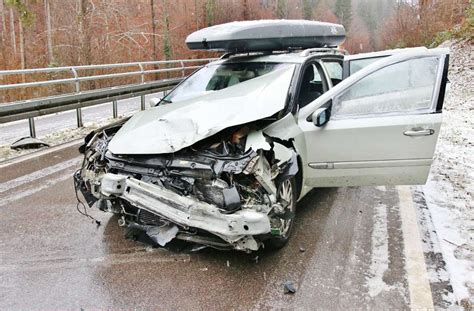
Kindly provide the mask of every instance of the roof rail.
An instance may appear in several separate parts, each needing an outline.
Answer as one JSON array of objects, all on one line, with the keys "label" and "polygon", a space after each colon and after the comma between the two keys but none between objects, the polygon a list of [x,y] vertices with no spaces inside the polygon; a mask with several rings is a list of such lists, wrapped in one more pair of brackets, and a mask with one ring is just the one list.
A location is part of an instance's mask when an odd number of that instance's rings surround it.
[{"label": "roof rail", "polygon": [[339,54],[346,55],[350,54],[346,51],[348,50],[337,48],[325,47],[323,48],[311,48],[303,50],[300,55],[303,56],[309,56],[310,54],[317,53],[327,53],[329,52],[333,54]]},{"label": "roof rail", "polygon": [[270,55],[275,53],[279,53],[288,52],[286,51],[253,51],[251,52],[228,52],[223,54],[219,59],[226,59],[235,56],[253,56],[266,55]]}]

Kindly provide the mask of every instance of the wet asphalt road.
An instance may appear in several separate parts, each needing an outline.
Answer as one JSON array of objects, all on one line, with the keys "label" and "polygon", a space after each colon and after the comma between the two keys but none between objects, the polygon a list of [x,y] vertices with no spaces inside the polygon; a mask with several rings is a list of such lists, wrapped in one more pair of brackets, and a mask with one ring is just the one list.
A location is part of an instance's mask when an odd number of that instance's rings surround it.
[{"label": "wet asphalt road", "polygon": [[[253,309],[258,308],[349,309],[408,309],[410,300],[404,266],[403,243],[397,191],[394,187],[329,188],[313,190],[298,205],[294,234],[286,247],[279,251],[264,251],[254,254],[207,249],[191,253],[182,244],[174,244],[171,249],[152,248],[139,242],[125,239],[116,218],[93,209],[88,212],[102,222],[99,227],[77,212],[71,176],[80,160],[73,148],[63,151],[20,163],[0,168],[0,309],[48,309],[115,308],[178,309]],[[293,281],[298,291],[293,295],[284,294],[282,282]]]}]

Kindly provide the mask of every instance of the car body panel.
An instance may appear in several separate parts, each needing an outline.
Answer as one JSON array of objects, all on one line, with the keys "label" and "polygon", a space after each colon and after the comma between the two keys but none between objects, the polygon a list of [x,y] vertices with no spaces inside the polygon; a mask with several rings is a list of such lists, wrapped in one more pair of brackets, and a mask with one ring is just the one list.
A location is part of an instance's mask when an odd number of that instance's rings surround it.
[{"label": "car body panel", "polygon": [[[446,57],[449,51],[445,49],[413,49],[376,61],[346,79],[301,110],[298,117],[298,123],[308,149],[305,159],[305,184],[311,187],[411,184],[424,184],[428,175],[441,125],[442,115],[436,112],[440,87],[443,82],[441,78]],[[360,80],[388,66],[401,64],[405,61],[426,57],[439,57],[439,60],[430,109],[403,113],[371,115],[330,120],[324,127],[316,127],[311,120],[311,114],[324,105],[331,105],[332,101]],[[427,136],[407,136],[408,131],[429,131]],[[399,95],[409,101],[412,100],[402,90]],[[382,96],[374,101],[382,102],[388,98]]]},{"label": "car body panel", "polygon": [[163,105],[144,111],[136,113],[117,133],[109,143],[109,150],[115,154],[158,154],[174,152],[191,145],[228,127],[246,123],[269,117],[283,109],[286,104],[286,100],[295,67],[290,65],[289,67],[276,70],[265,75],[246,81],[225,89],[175,103]]}]

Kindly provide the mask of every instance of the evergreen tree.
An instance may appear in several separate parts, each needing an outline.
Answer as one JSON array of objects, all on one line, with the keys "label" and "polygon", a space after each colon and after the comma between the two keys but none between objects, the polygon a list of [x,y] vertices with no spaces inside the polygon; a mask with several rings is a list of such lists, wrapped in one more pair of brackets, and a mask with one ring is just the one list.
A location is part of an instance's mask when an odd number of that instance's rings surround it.
[{"label": "evergreen tree", "polygon": [[312,20],[313,18],[313,7],[314,5],[313,0],[303,0],[303,18],[307,20]]},{"label": "evergreen tree", "polygon": [[276,11],[276,16],[281,19],[287,18],[288,12],[287,8],[288,4],[287,5],[287,0],[277,0]]},{"label": "evergreen tree", "polygon": [[351,0],[336,0],[334,10],[335,15],[339,18],[339,20],[344,26],[347,32],[348,29],[349,30],[352,19],[352,4]]},{"label": "evergreen tree", "polygon": [[370,44],[372,45],[372,48],[376,48],[376,39],[375,39],[377,31],[378,26],[378,22],[376,16],[376,8],[373,2],[370,2],[366,0],[362,0],[359,4],[357,9],[357,13],[364,23],[366,25],[369,35]]},{"label": "evergreen tree", "polygon": [[164,0],[164,7],[165,9],[163,13],[164,21],[164,43],[163,50],[166,61],[172,58],[172,47],[170,37],[170,28],[168,8],[167,2],[168,1]]},{"label": "evergreen tree", "polygon": [[207,0],[206,3],[206,17],[207,25],[210,26],[214,25],[215,19],[215,14],[216,0]]},{"label": "evergreen tree", "polygon": [[24,1],[20,0],[6,0],[5,2],[7,6],[9,6],[14,7],[17,11],[19,15],[19,17],[21,21],[24,26],[32,26],[32,25],[35,21],[35,14],[29,10]]}]

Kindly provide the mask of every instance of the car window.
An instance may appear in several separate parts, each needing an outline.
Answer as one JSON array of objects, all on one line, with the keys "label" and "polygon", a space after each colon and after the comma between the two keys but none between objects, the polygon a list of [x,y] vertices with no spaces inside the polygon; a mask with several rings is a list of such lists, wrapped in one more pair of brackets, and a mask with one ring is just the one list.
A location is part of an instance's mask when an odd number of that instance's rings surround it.
[{"label": "car window", "polygon": [[200,69],[182,83],[164,98],[164,101],[168,103],[172,102],[176,102],[202,95],[209,92],[215,92],[266,74],[279,68],[287,66],[291,66],[291,64],[270,63],[248,62],[244,63],[234,63],[214,64],[208,65]]},{"label": "car window", "polygon": [[404,113],[408,113],[432,109],[433,98],[433,93],[436,81],[439,61],[438,57],[426,57],[424,58],[413,59],[390,65],[368,75],[351,86],[341,94],[335,97],[333,104],[333,118],[347,118],[361,116],[373,116],[383,114]]},{"label": "car window", "polygon": [[383,55],[385,56],[372,57],[368,58],[351,60],[349,68],[350,68],[350,71],[349,75],[351,75],[362,69],[367,66],[385,57],[387,57],[387,55]]},{"label": "car window", "polygon": [[313,75],[314,77],[311,82],[314,84],[319,83],[321,83],[322,79],[321,80],[321,76],[315,65],[314,64],[310,67],[312,67]]},{"label": "car window", "polygon": [[342,81],[343,73],[342,63],[341,62],[333,61],[324,61],[323,59],[323,63],[326,70],[332,82],[333,86],[337,85],[338,83]]},{"label": "car window", "polygon": [[297,101],[300,109],[301,108],[313,101],[326,92],[328,88],[326,81],[323,76],[324,76],[321,65],[318,63],[312,63],[305,68],[301,79],[300,87]]}]

